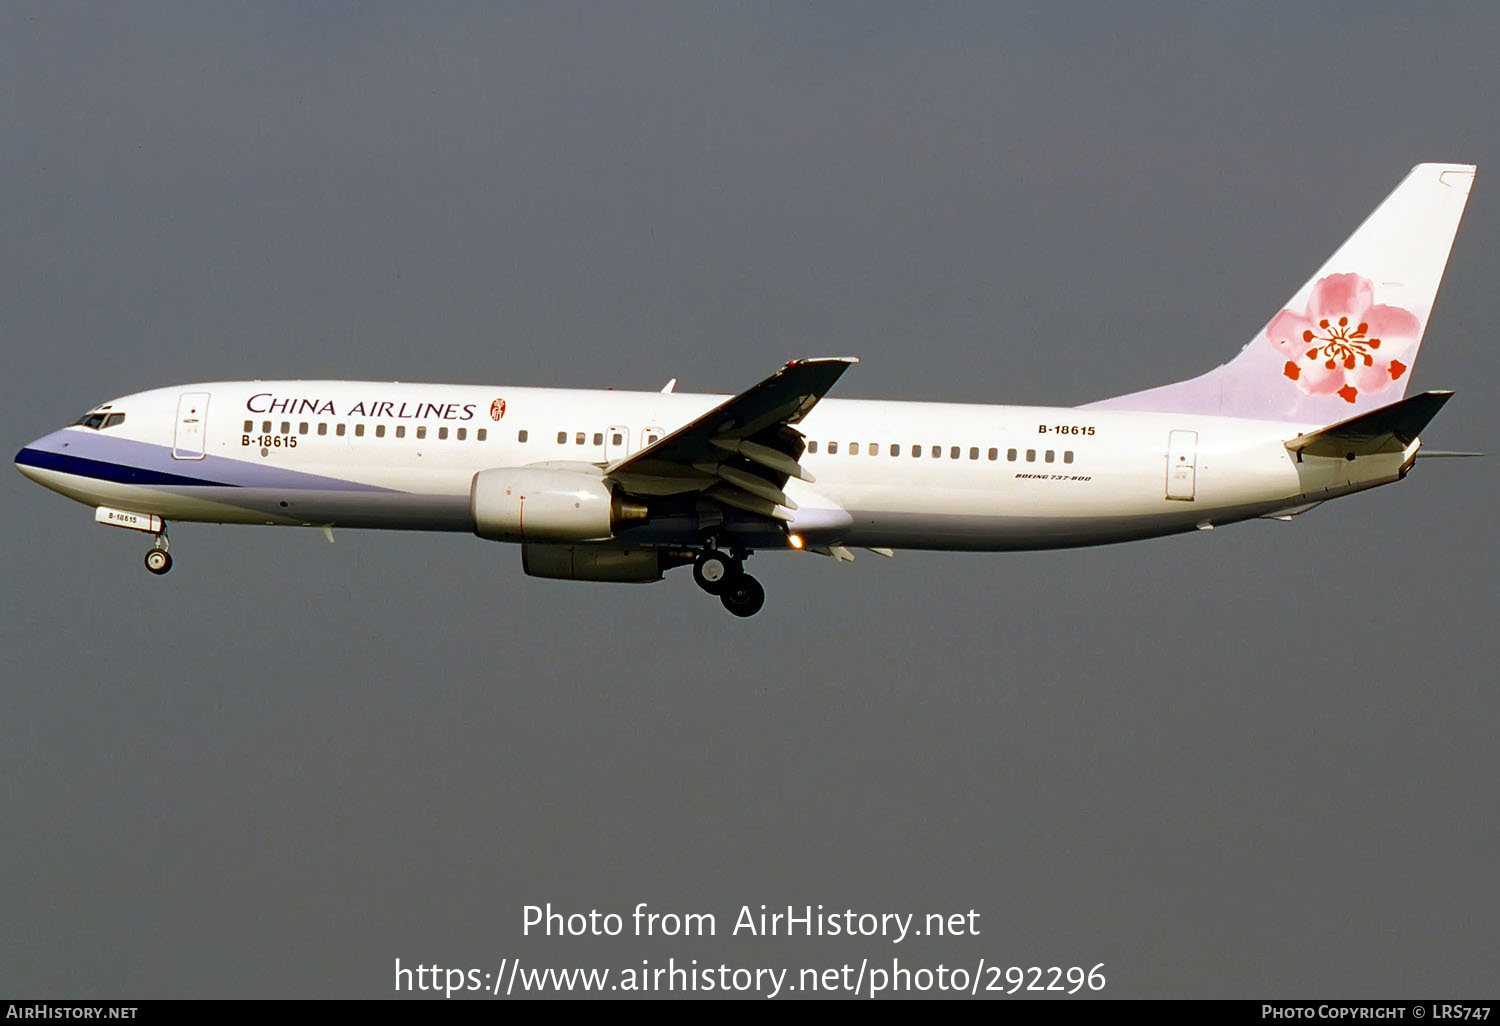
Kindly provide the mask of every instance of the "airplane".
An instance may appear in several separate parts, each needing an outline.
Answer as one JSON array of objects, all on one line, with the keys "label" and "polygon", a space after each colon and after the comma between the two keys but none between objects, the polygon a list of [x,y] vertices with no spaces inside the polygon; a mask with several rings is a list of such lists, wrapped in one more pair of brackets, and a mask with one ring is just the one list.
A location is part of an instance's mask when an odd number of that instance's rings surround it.
[{"label": "airplane", "polygon": [[172,569],[168,521],[315,527],[392,529],[471,532],[482,539],[518,543],[525,574],[564,580],[645,583],[688,565],[697,584],[737,617],[759,612],[766,593],[743,566],[756,551],[799,550],[848,561],[858,547],[889,557],[897,549],[1000,551],[1088,546],[1205,530],[1256,518],[1291,519],[1328,500],[1403,479],[1419,457],[1420,433],[1453,393],[1407,393],[1420,343],[1474,177],[1473,164],[1419,164],[1233,359],[1197,377],[1072,408],[824,398],[856,358],[798,358],[738,395],[640,391],[299,380],[210,382],[155,389],[115,398],[21,448],[14,461],[21,474],[95,510],[95,521],[152,535],[144,563],[156,575]]}]

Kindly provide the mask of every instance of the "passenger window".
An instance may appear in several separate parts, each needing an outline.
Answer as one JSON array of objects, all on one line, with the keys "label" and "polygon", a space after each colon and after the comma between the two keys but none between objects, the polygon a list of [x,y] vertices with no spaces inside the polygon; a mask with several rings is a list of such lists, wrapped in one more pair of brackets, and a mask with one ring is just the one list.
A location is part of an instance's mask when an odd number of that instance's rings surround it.
[{"label": "passenger window", "polygon": [[814,440],[808,442],[807,447],[808,454],[817,454],[819,442]]},{"label": "passenger window", "polygon": [[466,440],[467,436],[467,428],[461,427],[456,429],[456,436],[457,440]]},{"label": "passenger window", "polygon": [[308,422],[300,422],[299,425],[298,433],[303,435],[307,434],[309,430],[309,426]]},{"label": "passenger window", "polygon": [[525,443],[528,441],[529,433],[526,429],[519,429],[517,437],[519,443]]},{"label": "passenger window", "polygon": [[559,431],[557,435],[557,443],[560,445],[565,445],[567,441],[567,433],[564,431]]},{"label": "passenger window", "polygon": [[385,436],[386,430],[386,426],[383,424],[378,424],[375,428],[375,436],[382,438]]},{"label": "passenger window", "polygon": [[930,454],[932,458],[941,458],[942,452],[941,446],[932,445]]},{"label": "passenger window", "polygon": [[584,445],[586,436],[584,432],[577,432],[575,438],[575,443],[578,445]]},{"label": "passenger window", "polygon": [[853,441],[849,446],[849,454],[854,455],[858,455],[860,450],[859,443]]},{"label": "passenger window", "polygon": [[476,440],[481,441],[485,441],[487,438],[487,428],[481,428],[476,430]]},{"label": "passenger window", "polygon": [[262,424],[262,433],[270,433],[272,429],[272,423],[269,421],[264,421]]},{"label": "passenger window", "polygon": [[603,432],[595,432],[593,436],[593,445],[598,446],[602,446],[603,442]]},{"label": "passenger window", "polygon": [[445,441],[448,437],[448,428],[445,426],[440,426],[438,432],[438,438]]},{"label": "passenger window", "polygon": [[1036,450],[1032,449],[1028,449],[1026,452],[1026,462],[1036,462]]},{"label": "passenger window", "polygon": [[960,458],[960,447],[956,446],[952,446],[950,449],[950,458],[955,460]]},{"label": "passenger window", "polygon": [[976,447],[971,447],[969,453],[969,458],[972,460],[979,460],[979,449]]},{"label": "passenger window", "polygon": [[346,432],[346,425],[343,423],[338,423],[335,427],[336,436],[341,437],[345,436]]},{"label": "passenger window", "polygon": [[1063,457],[1063,462],[1067,464],[1073,463],[1074,456],[1074,452],[1070,450],[1064,452]]},{"label": "passenger window", "polygon": [[827,449],[828,454],[837,454],[839,443],[835,441],[829,441]]},{"label": "passenger window", "polygon": [[1050,463],[1054,462],[1055,458],[1055,452],[1052,450],[1046,450],[1045,455],[1045,462]]},{"label": "passenger window", "polygon": [[362,423],[357,423],[354,427],[354,435],[357,437],[362,437],[365,432],[365,425]]},{"label": "passenger window", "polygon": [[616,446],[623,445],[623,435],[619,432],[613,432],[611,436],[611,444]]},{"label": "passenger window", "polygon": [[406,429],[405,425],[397,425],[395,429],[395,437],[400,438],[404,438],[405,436]]},{"label": "passenger window", "polygon": [[911,448],[911,454],[913,458],[920,458],[922,454],[922,445],[913,445]]},{"label": "passenger window", "polygon": [[425,425],[417,426],[416,433],[416,439],[425,439],[427,435],[427,428]]},{"label": "passenger window", "polygon": [[319,422],[317,432],[321,436],[326,436],[327,432],[327,422]]},{"label": "passenger window", "polygon": [[892,457],[896,457],[900,455],[900,444],[891,444],[889,448],[889,452]]},{"label": "passenger window", "polygon": [[249,433],[253,431],[253,421],[247,420],[244,423],[243,431],[246,433]]},{"label": "passenger window", "polygon": [[1007,449],[1007,460],[1013,462],[1017,460],[1018,456],[1018,451],[1014,448]]},{"label": "passenger window", "polygon": [[996,461],[998,458],[998,448],[991,447],[988,451],[988,461]]},{"label": "passenger window", "polygon": [[653,444],[659,439],[659,435],[655,433],[649,433],[647,436],[647,445]]},{"label": "passenger window", "polygon": [[280,427],[280,434],[290,434],[290,422],[281,422]]}]

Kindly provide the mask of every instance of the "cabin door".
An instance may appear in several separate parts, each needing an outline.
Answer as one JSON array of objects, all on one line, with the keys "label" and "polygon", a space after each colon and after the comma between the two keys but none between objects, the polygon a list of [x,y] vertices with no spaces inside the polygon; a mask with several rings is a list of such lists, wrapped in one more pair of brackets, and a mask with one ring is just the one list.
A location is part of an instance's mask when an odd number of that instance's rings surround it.
[{"label": "cabin door", "polygon": [[1196,450],[1197,432],[1184,430],[1170,431],[1167,459],[1166,482],[1166,498],[1170,500],[1193,501],[1195,497],[1196,473]]},{"label": "cabin door", "polygon": [[191,392],[180,395],[172,456],[177,459],[203,459],[205,455],[205,432],[209,393]]}]

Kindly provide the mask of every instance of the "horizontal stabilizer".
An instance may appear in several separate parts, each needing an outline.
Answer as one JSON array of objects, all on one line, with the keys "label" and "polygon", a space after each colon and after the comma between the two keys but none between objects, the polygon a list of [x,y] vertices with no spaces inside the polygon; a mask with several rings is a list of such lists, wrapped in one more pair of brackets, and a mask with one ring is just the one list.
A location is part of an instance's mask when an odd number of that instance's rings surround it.
[{"label": "horizontal stabilizer", "polygon": [[1346,458],[1404,451],[1452,396],[1452,391],[1428,391],[1287,441],[1285,445],[1290,451],[1313,456]]}]

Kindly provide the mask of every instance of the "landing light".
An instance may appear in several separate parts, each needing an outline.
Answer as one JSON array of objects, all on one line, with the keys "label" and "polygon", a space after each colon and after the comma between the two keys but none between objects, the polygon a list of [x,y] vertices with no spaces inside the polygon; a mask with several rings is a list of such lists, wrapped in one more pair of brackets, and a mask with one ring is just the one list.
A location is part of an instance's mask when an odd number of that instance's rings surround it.
[{"label": "landing light", "polygon": [[804,545],[804,542],[800,535],[794,533],[788,535],[788,540],[792,548],[799,550],[803,549]]}]

